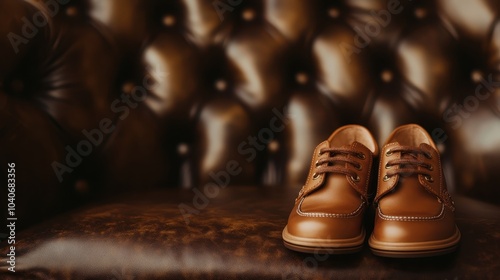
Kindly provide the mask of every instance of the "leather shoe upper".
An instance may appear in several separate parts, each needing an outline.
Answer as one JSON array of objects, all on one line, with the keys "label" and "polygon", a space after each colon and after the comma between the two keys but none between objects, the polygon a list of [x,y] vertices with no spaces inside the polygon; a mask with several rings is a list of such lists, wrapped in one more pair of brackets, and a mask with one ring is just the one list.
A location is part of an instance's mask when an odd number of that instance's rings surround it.
[{"label": "leather shoe upper", "polygon": [[363,214],[368,204],[368,191],[373,158],[378,152],[378,148],[371,134],[362,126],[349,125],[338,129],[325,141],[319,144],[314,151],[307,180],[296,200],[295,205],[289,217],[287,228],[289,233],[295,236],[310,238],[337,239],[345,239],[359,236],[362,231]]},{"label": "leather shoe upper", "polygon": [[446,239],[454,234],[456,230],[454,218],[455,206],[447,190],[446,183],[444,178],[439,154],[436,147],[428,133],[418,125],[404,125],[395,130],[388,139],[386,145],[381,149],[377,193],[374,201],[376,205],[375,225],[373,235],[376,240],[387,242],[422,242]]}]

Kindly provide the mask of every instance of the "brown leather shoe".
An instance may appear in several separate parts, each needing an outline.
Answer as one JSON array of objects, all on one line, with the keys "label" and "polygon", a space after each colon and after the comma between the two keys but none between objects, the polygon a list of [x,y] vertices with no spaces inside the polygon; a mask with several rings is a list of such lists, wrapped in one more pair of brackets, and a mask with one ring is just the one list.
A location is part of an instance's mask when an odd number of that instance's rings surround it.
[{"label": "brown leather shoe", "polygon": [[283,230],[282,236],[286,247],[296,251],[311,253],[325,253],[336,254],[357,252],[361,249],[365,239],[365,230],[363,226],[363,217],[368,204],[367,196],[373,157],[378,154],[378,148],[375,140],[366,128],[356,125],[349,125],[337,129],[328,139],[317,146],[313,155],[310,169],[306,183],[301,190],[289,217],[287,226]]},{"label": "brown leather shoe", "polygon": [[377,193],[374,202],[376,208],[374,230],[369,240],[369,244],[374,254],[389,257],[418,257],[438,255],[454,251],[460,239],[460,233],[455,223],[454,214],[455,206],[448,192],[442,170],[439,153],[433,141],[427,132],[421,127],[414,124],[400,126],[392,132],[381,152]]}]

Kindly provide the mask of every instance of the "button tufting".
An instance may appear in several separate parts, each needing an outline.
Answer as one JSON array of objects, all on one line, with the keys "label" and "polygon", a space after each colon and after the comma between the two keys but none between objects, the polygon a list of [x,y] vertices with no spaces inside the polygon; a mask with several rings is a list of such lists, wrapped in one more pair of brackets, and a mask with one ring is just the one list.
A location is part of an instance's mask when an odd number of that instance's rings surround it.
[{"label": "button tufting", "polygon": [[436,145],[438,149],[438,151],[442,154],[444,154],[446,151],[446,145],[443,143],[437,143]]},{"label": "button tufting", "polygon": [[421,19],[426,17],[427,15],[427,10],[423,8],[416,8],[414,12],[415,17]]},{"label": "button tufting", "polygon": [[172,15],[165,15],[167,16],[163,17],[163,24],[166,26],[173,26],[176,22],[176,18]]},{"label": "button tufting", "polygon": [[123,84],[122,89],[123,92],[129,94],[131,93],[135,86],[136,85],[132,82],[127,82]]},{"label": "button tufting", "polygon": [[66,8],[66,15],[72,17],[77,15],[78,13],[78,9],[76,7],[72,6]]},{"label": "button tufting", "polygon": [[388,70],[383,70],[381,73],[381,77],[382,81],[385,81],[383,82],[388,83],[392,81],[393,77],[393,75],[392,71]]},{"label": "button tufting", "polygon": [[177,151],[179,155],[184,156],[188,154],[189,150],[189,146],[185,143],[180,143],[177,147]]},{"label": "button tufting", "polygon": [[309,79],[309,78],[307,74],[303,72],[298,72],[300,73],[297,73],[295,77],[297,82],[302,85],[307,83]]},{"label": "button tufting", "polygon": [[242,18],[246,21],[250,21],[254,19],[255,17],[255,11],[251,9],[245,9],[242,14]]},{"label": "button tufting", "polygon": [[272,140],[268,145],[268,149],[271,153],[275,153],[279,150],[279,146],[280,146],[278,141],[276,140]]},{"label": "button tufting", "polygon": [[90,188],[88,182],[85,180],[81,180],[83,179],[76,181],[74,187],[75,192],[81,195],[87,194],[88,193]]},{"label": "button tufting", "polygon": [[225,80],[221,79],[220,79],[215,82],[215,87],[218,91],[222,91],[226,90],[227,86],[227,82]]},{"label": "button tufting", "polygon": [[479,83],[481,80],[483,76],[482,72],[478,70],[473,70],[471,73],[471,80],[476,83]]},{"label": "button tufting", "polygon": [[339,17],[340,13],[339,9],[337,8],[332,8],[328,10],[328,13],[330,17],[335,18]]}]

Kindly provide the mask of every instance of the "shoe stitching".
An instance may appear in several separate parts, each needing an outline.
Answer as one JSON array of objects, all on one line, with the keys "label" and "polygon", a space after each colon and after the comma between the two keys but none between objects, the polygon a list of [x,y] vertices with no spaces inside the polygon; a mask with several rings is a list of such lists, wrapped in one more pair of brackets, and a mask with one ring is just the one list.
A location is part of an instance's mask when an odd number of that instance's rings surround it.
[{"label": "shoe stitching", "polygon": [[397,216],[387,215],[383,214],[380,208],[381,207],[377,207],[378,215],[381,219],[392,221],[421,221],[436,220],[443,219],[444,217],[445,211],[445,207],[443,203],[441,210],[441,212],[437,215],[428,217],[420,216]]},{"label": "shoe stitching", "polygon": [[360,214],[363,207],[365,205],[365,201],[363,200],[359,207],[355,210],[353,212],[345,214],[327,213],[314,212],[308,213],[302,211],[301,208],[303,202],[305,198],[306,197],[302,198],[298,206],[296,211],[298,215],[306,217],[312,217],[333,218],[349,218],[354,217]]},{"label": "shoe stitching", "polygon": [[320,146],[325,145],[323,144],[327,141],[324,141],[321,143],[315,148],[313,156],[311,160],[311,162],[308,176],[306,182],[304,186],[305,188],[303,192],[308,192],[313,189],[317,187],[322,183],[324,178],[321,178],[325,175],[323,174],[318,175],[320,176],[319,181],[311,186],[309,186],[310,180],[313,173],[314,166],[315,160],[316,158],[316,160],[320,158],[319,154],[318,154],[321,149]]},{"label": "shoe stitching", "polygon": [[438,152],[436,156],[436,150],[432,149],[430,150],[435,153],[435,157],[437,158],[439,174],[439,189],[438,193],[433,192],[428,190],[428,189],[433,190],[431,184],[429,184],[424,181],[419,177],[419,182],[425,187],[427,187],[426,190],[435,195],[437,195],[438,198],[443,200],[444,204],[444,206],[446,206],[451,209],[450,210],[454,212],[455,210],[454,203],[446,188],[444,183],[441,162],[439,153]]},{"label": "shoe stitching", "polygon": [[[372,167],[373,156],[371,153],[367,153],[366,159],[367,157],[368,161],[368,166],[366,174],[367,178],[366,177],[365,187],[362,192],[364,196],[368,196],[368,190],[369,186],[370,174]],[[358,148],[357,147],[358,142],[355,142],[353,146],[354,149]],[[356,183],[355,185],[357,186]]]},{"label": "shoe stitching", "polygon": [[[381,200],[382,196],[383,196],[393,188],[394,188],[396,181],[399,180],[399,175],[396,175],[392,177],[389,181],[385,182],[380,182],[380,178],[384,177],[382,175],[382,167],[384,162],[387,163],[388,161],[387,156],[384,154],[393,146],[399,146],[399,144],[394,142],[392,143],[386,144],[382,149],[380,156],[380,160],[378,170],[377,186],[377,190],[375,196],[375,201]],[[383,187],[384,189],[380,190],[380,194],[379,189]]]},{"label": "shoe stitching", "polygon": [[425,188],[426,186],[427,191],[439,197],[441,195],[443,187],[442,172],[442,168],[439,154],[435,155],[436,151],[432,149],[429,150],[434,153],[433,157],[434,156],[437,158],[438,168],[435,168],[438,170],[439,174],[439,191],[436,193],[432,187],[431,184],[429,184],[422,180],[422,179],[419,174],[419,181]]}]

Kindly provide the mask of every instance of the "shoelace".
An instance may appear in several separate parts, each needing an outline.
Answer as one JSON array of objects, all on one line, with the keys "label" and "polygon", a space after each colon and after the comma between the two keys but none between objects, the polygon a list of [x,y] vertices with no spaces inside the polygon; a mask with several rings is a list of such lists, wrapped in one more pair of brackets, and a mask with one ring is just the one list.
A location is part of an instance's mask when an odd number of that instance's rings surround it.
[{"label": "shoelace", "polygon": [[[319,178],[319,174],[328,173],[335,173],[344,174],[350,176],[353,181],[359,181],[360,179],[357,173],[351,169],[335,165],[335,163],[347,163],[351,165],[358,170],[361,170],[362,167],[360,163],[348,157],[348,155],[353,155],[360,159],[364,159],[365,155],[362,153],[354,151],[348,148],[325,148],[320,150],[319,154],[320,156],[325,153],[329,153],[329,157],[327,157],[317,160],[315,164],[317,169],[313,175],[313,179]],[[329,165],[324,166],[325,163],[328,163]]]},{"label": "shoelace", "polygon": [[[429,159],[433,158],[431,154],[421,149],[416,147],[406,146],[400,146],[391,149],[386,152],[386,156],[389,157],[396,152],[401,152],[401,158],[388,161],[385,167],[386,169],[390,169],[383,178],[384,181],[388,181],[392,176],[397,175],[403,175],[410,176],[414,174],[419,174],[424,175],[424,178],[428,181],[432,183],[433,179],[429,173],[425,169],[431,171],[433,170],[433,166],[422,161],[417,158],[420,153]],[[397,165],[400,167],[396,169],[391,169],[391,167]],[[426,168],[424,169],[418,169],[419,166]]]}]

